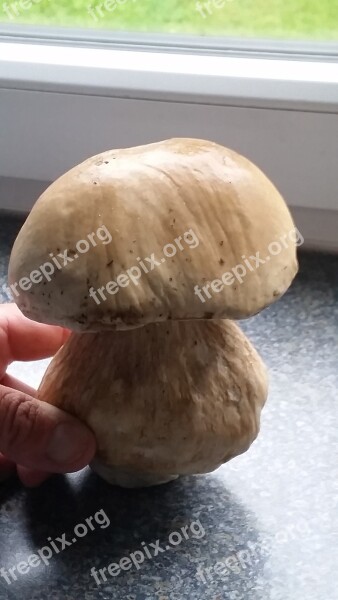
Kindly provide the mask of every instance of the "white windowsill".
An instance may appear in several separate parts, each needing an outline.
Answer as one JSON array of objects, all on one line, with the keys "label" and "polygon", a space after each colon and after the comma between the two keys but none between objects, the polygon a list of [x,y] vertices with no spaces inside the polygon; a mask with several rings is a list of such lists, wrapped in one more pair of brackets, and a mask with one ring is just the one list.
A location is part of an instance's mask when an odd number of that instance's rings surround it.
[{"label": "white windowsill", "polygon": [[287,60],[157,52],[53,45],[0,42],[0,209],[29,211],[35,198],[35,189],[41,189],[41,182],[52,181],[75,164],[106,149],[138,145],[171,137],[196,137],[214,140],[245,155],[261,167],[279,188],[289,205],[305,215],[311,244],[338,249],[335,237],[338,209],[338,63],[315,60]]},{"label": "white windowsill", "polygon": [[205,102],[212,104],[273,108],[284,108],[335,112],[338,107],[338,64],[333,62],[226,57],[205,55],[124,50],[13,43],[0,43],[0,88],[9,88],[44,91],[55,91],[73,93],[85,93],[107,96],[146,99],[162,99],[176,101]]}]

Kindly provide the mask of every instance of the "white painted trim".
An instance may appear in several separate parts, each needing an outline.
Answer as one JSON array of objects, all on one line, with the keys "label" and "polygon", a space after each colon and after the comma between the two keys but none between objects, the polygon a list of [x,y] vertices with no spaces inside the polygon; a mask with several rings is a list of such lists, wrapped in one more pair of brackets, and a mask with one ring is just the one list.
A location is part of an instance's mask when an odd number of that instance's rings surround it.
[{"label": "white painted trim", "polygon": [[31,209],[38,198],[49,185],[52,182],[45,182],[26,179],[8,178],[0,177],[0,210],[8,212],[27,214]]},{"label": "white painted trim", "polygon": [[[338,145],[338,117],[334,114],[297,111],[275,110],[163,101],[113,98],[78,94],[0,89],[0,116],[1,130],[0,153],[0,176],[45,181],[52,181],[68,170],[88,157],[107,149],[135,146],[174,137],[188,137],[209,139],[231,148],[246,156],[258,165],[274,182],[290,206],[303,206],[309,208],[338,209],[338,171],[337,167]],[[4,196],[0,193],[0,209]]]},{"label": "white painted trim", "polygon": [[321,210],[293,207],[291,210],[294,219],[305,240],[304,249],[324,251],[338,253],[338,211]]},{"label": "white painted trim", "polygon": [[109,48],[93,48],[51,45],[12,43],[0,43],[0,87],[43,91],[76,92],[117,97],[152,99],[164,98],[173,100],[242,106],[277,107],[300,109],[334,111],[338,109],[338,63],[310,60],[270,60],[262,58],[252,58],[191,54],[120,50]]},{"label": "white painted trim", "polygon": [[[177,136],[211,139],[240,152],[261,167],[279,188],[289,205],[315,210],[338,211],[338,63],[328,61],[251,58],[167,52],[139,51],[38,44],[0,43],[0,188],[9,177],[17,181],[51,181],[82,160],[105,149],[138,145]],[[8,185],[0,190],[0,209],[21,210],[30,208],[32,185],[25,188],[26,196],[8,193]]]}]

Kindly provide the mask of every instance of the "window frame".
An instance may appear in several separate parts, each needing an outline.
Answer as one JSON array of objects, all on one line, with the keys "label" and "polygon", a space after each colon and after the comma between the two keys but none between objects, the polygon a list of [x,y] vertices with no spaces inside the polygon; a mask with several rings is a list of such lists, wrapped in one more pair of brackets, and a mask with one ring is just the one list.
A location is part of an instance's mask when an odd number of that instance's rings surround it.
[{"label": "window frame", "polygon": [[286,39],[258,38],[250,37],[244,38],[229,36],[202,36],[187,34],[144,33],[140,32],[86,28],[60,27],[5,23],[0,22],[0,41],[31,43],[40,43],[50,45],[58,45],[90,47],[107,47],[126,50],[175,52],[182,53],[196,53],[253,58],[283,58],[293,60],[310,60],[338,62],[338,42],[306,39]]},{"label": "window frame", "polygon": [[[240,40],[198,40],[184,37],[152,36],[115,33],[80,31],[33,28],[19,27],[3,27],[0,36],[0,120],[6,121],[5,130],[9,148],[0,144],[0,209],[28,211],[36,198],[36,193],[60,174],[87,156],[95,154],[90,134],[83,135],[84,123],[78,114],[75,127],[69,117],[73,110],[86,113],[89,101],[97,119],[98,131],[94,146],[100,150],[117,145],[103,134],[108,114],[114,121],[116,111],[121,115],[121,103],[133,104],[133,111],[140,111],[141,121],[138,125],[137,143],[157,140],[156,124],[148,128],[155,107],[168,107],[170,115],[167,131],[177,133],[176,123],[182,122],[182,108],[189,117],[189,137],[200,137],[201,119],[211,119],[214,127],[203,126],[204,138],[216,139],[215,121],[221,110],[225,123],[235,119],[232,136],[236,143],[228,143],[226,131],[219,141],[247,155],[261,166],[278,184],[285,182],[286,199],[309,234],[314,247],[338,249],[335,233],[338,227],[338,171],[334,166],[334,157],[338,157],[338,49],[336,44],[321,44],[287,43],[281,47],[276,41],[250,40],[250,51]],[[119,142],[127,138],[127,145],[134,145],[127,118],[114,124]],[[60,149],[63,134],[68,143],[62,150],[62,161],[58,161],[50,139],[56,139]],[[316,192],[311,193],[311,181],[305,184],[297,178],[297,169],[304,176],[315,177]],[[38,131],[40,110],[44,112],[45,123],[51,123],[48,132]],[[304,146],[289,147],[285,138],[289,134],[295,143],[304,136]],[[58,126],[53,124],[55,106],[62,97]],[[15,112],[15,105],[25,111],[24,122]],[[294,128],[285,133],[284,128],[292,117]],[[97,110],[103,101],[105,106],[104,117]],[[268,152],[273,140],[277,145],[276,152]],[[20,161],[14,161],[17,146],[20,150]],[[37,151],[44,147],[44,156],[42,162]],[[272,121],[275,129],[273,135],[267,129]],[[83,147],[76,143],[76,136],[84,140]],[[242,117],[249,126],[247,130],[241,126]],[[255,138],[259,148],[255,157]],[[238,140],[233,134],[238,126]],[[69,139],[69,126],[74,139]]]}]

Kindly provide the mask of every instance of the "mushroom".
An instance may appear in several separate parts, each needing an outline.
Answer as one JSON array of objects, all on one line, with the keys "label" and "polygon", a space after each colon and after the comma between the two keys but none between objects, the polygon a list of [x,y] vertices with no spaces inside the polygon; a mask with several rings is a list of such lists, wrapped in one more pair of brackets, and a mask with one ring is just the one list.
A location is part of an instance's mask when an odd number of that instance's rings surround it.
[{"label": "mushroom", "polygon": [[[93,429],[99,447],[92,468],[109,482],[128,487],[151,485],[166,482],[180,475],[209,472],[247,450],[259,432],[260,413],[267,396],[267,374],[259,355],[232,319],[251,317],[279,298],[288,289],[298,269],[294,223],[284,201],[269,179],[247,159],[212,142],[191,139],[175,139],[140,147],[106,152],[91,158],[59,178],[40,197],[15,241],[10,261],[9,278],[19,308],[30,319],[71,328],[72,335],[51,362],[39,389],[39,398],[78,416]],[[56,265],[56,255],[68,259],[43,281],[36,275],[47,272],[47,263]],[[110,235],[109,243],[98,243],[90,233],[103,227]],[[84,253],[82,241],[90,239],[93,244]]]}]

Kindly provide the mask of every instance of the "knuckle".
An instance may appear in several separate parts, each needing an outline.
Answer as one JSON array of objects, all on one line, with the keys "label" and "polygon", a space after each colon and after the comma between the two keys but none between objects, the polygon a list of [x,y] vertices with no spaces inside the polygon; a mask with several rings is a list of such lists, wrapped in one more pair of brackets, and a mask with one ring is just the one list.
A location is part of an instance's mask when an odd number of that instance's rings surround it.
[{"label": "knuckle", "polygon": [[1,410],[0,439],[0,446],[5,446],[1,451],[9,453],[13,448],[16,451],[20,450],[25,443],[34,435],[39,410],[37,402],[27,399],[19,393],[14,390],[4,390],[1,396]]}]

